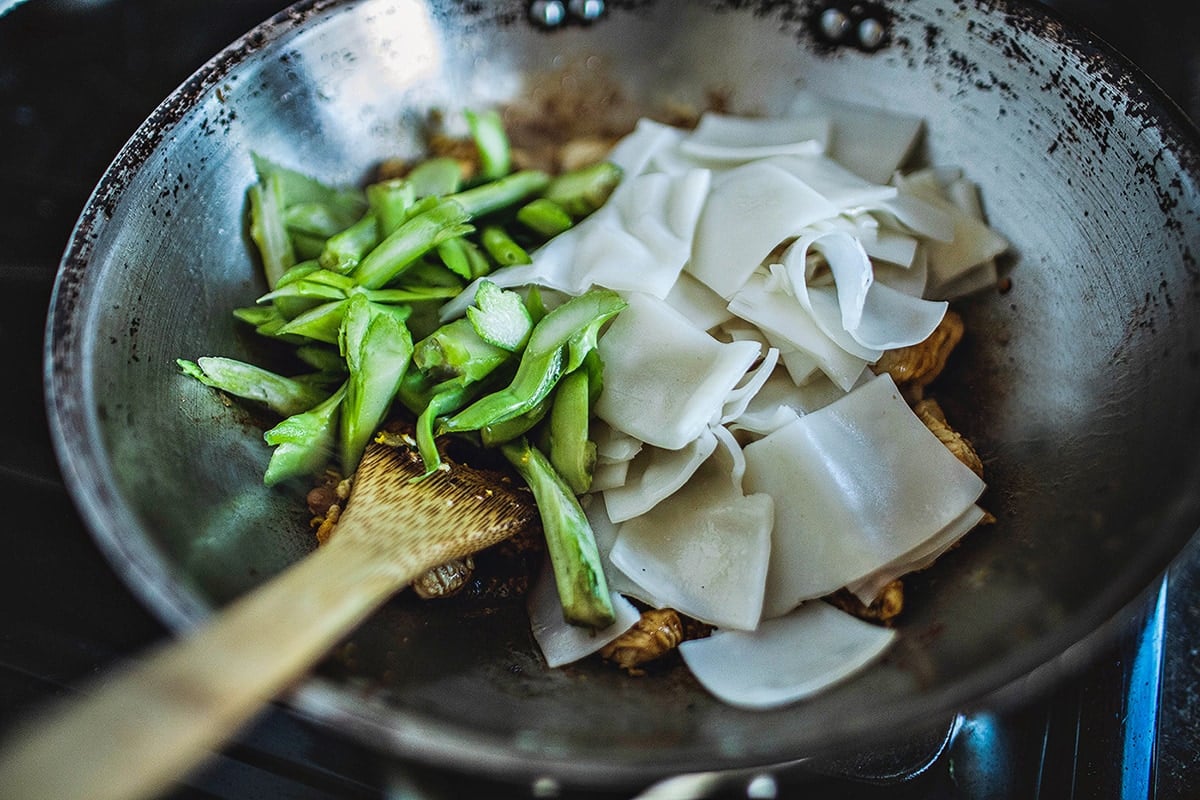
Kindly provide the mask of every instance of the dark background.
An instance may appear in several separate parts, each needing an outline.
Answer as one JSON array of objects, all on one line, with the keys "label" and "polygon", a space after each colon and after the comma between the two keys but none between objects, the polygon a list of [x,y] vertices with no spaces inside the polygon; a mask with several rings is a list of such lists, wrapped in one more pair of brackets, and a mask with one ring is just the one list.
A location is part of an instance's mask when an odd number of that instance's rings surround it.
[{"label": "dark background", "polygon": [[[0,732],[33,706],[163,635],[165,631],[116,579],[78,520],[55,465],[42,403],[41,335],[55,271],[77,215],[106,167],[133,130],[169,92],[227,43],[286,5],[282,0],[29,0],[0,17],[0,353],[0,412],[6,427],[0,443],[0,488],[4,496],[0,541]],[[1194,552],[1172,571],[1167,604],[1153,607],[1078,681],[998,715],[974,715],[952,748],[923,773],[897,785],[879,786],[830,781],[806,788],[816,796],[891,798],[1143,797],[1130,789],[1148,785],[1152,798],[1200,797],[1196,700],[1200,675],[1192,644],[1200,625],[1195,589],[1200,573]],[[372,754],[274,708],[175,794],[180,798],[373,798],[406,796]],[[1065,15],[1082,21],[1139,65],[1195,119],[1200,119],[1200,3],[1124,0],[1065,0],[1053,4]],[[446,776],[421,773],[428,795],[461,796],[497,790]],[[1156,683],[1142,686],[1134,667],[1152,633],[1163,650]]]}]

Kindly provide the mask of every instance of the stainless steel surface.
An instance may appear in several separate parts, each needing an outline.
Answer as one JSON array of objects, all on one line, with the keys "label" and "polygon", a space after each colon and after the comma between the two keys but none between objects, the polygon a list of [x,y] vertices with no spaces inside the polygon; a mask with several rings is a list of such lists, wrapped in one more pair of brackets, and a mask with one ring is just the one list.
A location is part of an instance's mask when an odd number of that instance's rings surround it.
[{"label": "stainless steel surface", "polygon": [[65,257],[51,317],[48,362],[51,419],[66,479],[89,526],[121,575],[170,626],[185,627],[309,547],[297,498],[263,492],[258,481],[266,458],[255,421],[174,374],[176,356],[260,353],[227,316],[261,291],[241,233],[251,149],[333,180],[358,181],[378,159],[419,149],[416,123],[429,108],[493,103],[568,82],[622,86],[620,100],[601,94],[597,114],[655,108],[667,100],[701,104],[712,90],[727,93],[735,110],[779,112],[798,85],[928,117],[927,162],[960,164],[981,184],[991,221],[1016,244],[1011,290],[967,305],[972,334],[952,376],[946,409],[981,447],[994,488],[986,502],[999,519],[913,583],[902,645],[878,668],[814,702],[762,715],[720,707],[679,672],[640,682],[591,666],[552,673],[541,668],[519,613],[466,622],[414,614],[401,604],[388,608],[291,700],[301,712],[388,753],[516,779],[549,774],[568,783],[630,785],[685,770],[739,767],[843,749],[971,707],[1007,685],[1029,692],[1078,667],[1100,644],[1085,638],[1147,588],[1197,528],[1200,385],[1200,334],[1194,326],[1200,291],[1192,244],[1199,240],[1196,134],[1175,109],[1102,45],[1023,5],[926,2],[891,5],[887,36],[878,52],[833,46],[813,33],[805,6],[781,4],[610,3],[602,20],[544,31],[528,25],[523,3],[479,7],[382,0],[356,3],[302,3],[228,49],[166,102],[126,147],[88,205]]}]

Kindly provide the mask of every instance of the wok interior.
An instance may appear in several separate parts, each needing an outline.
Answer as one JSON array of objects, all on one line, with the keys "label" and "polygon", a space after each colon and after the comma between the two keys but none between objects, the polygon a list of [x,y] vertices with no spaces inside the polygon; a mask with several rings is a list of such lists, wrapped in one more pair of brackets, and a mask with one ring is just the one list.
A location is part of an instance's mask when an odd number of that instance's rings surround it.
[{"label": "wok interior", "polygon": [[67,256],[53,323],[52,402],[66,469],[86,519],[131,585],[169,622],[181,628],[300,557],[312,544],[301,495],[263,489],[263,420],[176,373],[174,358],[221,355],[269,361],[269,348],[236,326],[229,313],[263,292],[244,230],[244,191],[253,179],[251,150],[333,182],[361,182],[380,159],[420,153],[420,126],[429,111],[583,92],[582,118],[625,121],[678,103],[702,108],[716,92],[738,113],[784,113],[797,88],[925,116],[928,126],[917,163],[958,165],[980,185],[989,220],[1014,244],[1008,293],[988,292],[963,304],[968,336],[934,393],[985,460],[990,488],[982,503],[999,518],[910,582],[901,642],[877,668],[813,701],[773,712],[743,713],[709,699],[682,668],[636,680],[592,663],[553,672],[542,666],[519,608],[469,617],[393,604],[351,638],[294,701],[308,711],[393,752],[498,772],[553,771],[593,780],[802,756],[945,715],[1046,661],[1117,611],[1160,571],[1196,528],[1200,334],[1186,322],[1200,311],[1197,268],[1188,245],[1200,239],[1192,136],[1120,68],[1053,22],[1022,9],[932,1],[895,7],[886,47],[872,54],[823,46],[810,34],[803,5],[776,10],[663,2],[617,7],[598,23],[546,33],[526,23],[522,2],[467,12],[461,4],[381,0],[313,8],[303,4],[227,52],[168,101],[122,154],[88,209]]}]

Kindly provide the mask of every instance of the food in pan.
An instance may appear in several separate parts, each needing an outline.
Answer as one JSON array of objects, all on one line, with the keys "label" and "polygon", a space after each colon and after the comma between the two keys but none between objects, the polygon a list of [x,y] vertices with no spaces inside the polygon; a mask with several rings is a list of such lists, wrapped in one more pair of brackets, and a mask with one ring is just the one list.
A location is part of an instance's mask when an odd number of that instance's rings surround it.
[{"label": "food in pan", "polygon": [[[888,624],[903,604],[902,575],[928,565],[984,519],[982,461],[929,394],[963,332],[963,321],[946,302],[995,283],[995,259],[1008,244],[982,221],[974,186],[956,169],[902,170],[922,127],[917,119],[865,110],[805,95],[788,117],[760,118],[705,112],[689,127],[644,120],[619,141],[579,140],[563,143],[546,166],[524,166],[497,112],[466,114],[468,136],[433,138],[434,155],[414,165],[394,165],[362,191],[332,188],[261,157],[250,197],[251,225],[271,291],[236,315],[264,335],[290,343],[308,370],[295,378],[221,357],[180,362],[184,371],[225,392],[265,403],[285,418],[264,435],[274,450],[264,479],[272,485],[336,470],[308,495],[323,539],[333,535],[358,456],[389,415],[406,416],[427,470],[445,469],[435,441],[453,435],[501,454],[532,489],[541,514],[548,557],[538,576],[539,548],[519,546],[518,595],[526,588],[533,634],[551,667],[596,654],[635,674],[669,653],[679,653],[703,686],[730,704],[759,709],[796,701],[846,677],[885,652],[896,634]],[[478,566],[469,559],[436,570],[413,587],[422,597],[445,598],[469,585]]]}]

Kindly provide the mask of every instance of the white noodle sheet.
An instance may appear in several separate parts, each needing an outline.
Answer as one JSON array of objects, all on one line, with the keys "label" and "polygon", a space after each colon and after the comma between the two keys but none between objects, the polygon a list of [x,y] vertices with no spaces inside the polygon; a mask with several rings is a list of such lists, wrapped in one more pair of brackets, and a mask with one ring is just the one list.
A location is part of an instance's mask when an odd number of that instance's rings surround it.
[{"label": "white noodle sheet", "polygon": [[861,579],[850,583],[847,588],[866,604],[872,603],[888,583],[908,573],[926,568],[983,520],[985,513],[978,505],[972,505],[966,511],[931,538],[922,543],[912,550]]},{"label": "white noodle sheet", "polygon": [[631,461],[624,485],[605,491],[603,496],[609,517],[613,522],[619,523],[645,513],[683,486],[716,449],[717,439],[710,429],[705,431],[682,448],[673,451],[654,447],[646,447]]},{"label": "white noodle sheet", "polygon": [[[876,361],[884,350],[908,346],[925,340],[941,321],[947,308],[947,303],[928,301],[896,290],[875,281],[873,265],[858,240],[844,232],[828,232],[800,238],[783,254],[783,265],[790,280],[793,293],[825,333],[847,351],[867,361]],[[810,251],[820,254],[833,275],[834,286],[810,286]]]},{"label": "white noodle sheet", "polygon": [[799,92],[788,112],[796,116],[813,116],[830,120],[832,128],[827,152],[830,157],[868,181],[882,183],[889,181],[894,172],[907,160],[922,132],[924,124],[920,117],[885,110],[828,98],[811,92]]},{"label": "white noodle sheet", "polygon": [[610,555],[618,534],[618,526],[609,519],[605,504],[599,496],[584,497],[582,503],[595,539],[608,585],[609,591],[639,600],[653,607],[662,607],[661,602],[655,597],[629,578],[612,564]]},{"label": "white noodle sheet", "polygon": [[615,618],[614,623],[603,630],[595,631],[567,623],[563,617],[562,607],[552,571],[546,563],[531,589],[527,601],[532,633],[548,665],[553,668],[569,664],[595,652],[633,626],[640,617],[640,612],[627,600],[615,592],[611,592]]},{"label": "white noodle sheet", "polygon": [[693,674],[708,691],[729,705],[752,710],[775,708],[807,698],[849,678],[880,657],[894,640],[896,631],[859,620],[823,602],[807,603],[786,616],[765,621],[754,631],[717,630],[710,637],[686,641],[680,645],[680,653]]},{"label": "white noodle sheet", "polygon": [[664,301],[638,292],[627,295],[629,306],[618,315],[605,335],[599,340],[598,351],[605,366],[604,389],[595,406],[596,415],[614,428],[654,446],[670,450],[681,449],[705,432],[709,422],[719,414],[727,397],[760,355],[761,345],[751,341],[723,343],[697,328]]},{"label": "white noodle sheet", "polygon": [[772,345],[781,349],[786,364],[788,351],[799,350],[809,356],[826,376],[847,390],[853,385],[867,364],[867,360],[850,353],[831,338],[816,322],[809,311],[790,293],[772,289],[766,277],[760,273],[751,276],[729,302],[729,309],[737,316],[755,324],[764,332]]},{"label": "white noodle sheet", "polygon": [[694,326],[706,331],[717,327],[733,319],[733,315],[728,309],[725,300],[687,272],[681,272],[675,284],[665,298],[666,302],[691,321]]},{"label": "white noodle sheet", "polygon": [[981,479],[958,461],[911,411],[888,375],[872,378],[831,405],[805,416],[746,447],[746,491],[770,494],[776,502],[770,573],[764,607],[765,618],[786,613],[804,600],[821,597],[874,572],[929,540],[973,505],[985,488]]},{"label": "white noodle sheet", "polygon": [[754,162],[714,177],[712,190],[698,221],[688,271],[722,297],[731,298],[755,270],[780,243],[816,222],[835,217],[840,210],[816,191],[783,169],[765,162]]},{"label": "white noodle sheet", "polygon": [[730,478],[730,469],[723,458],[709,458],[686,485],[645,514],[621,524],[609,557],[613,565],[663,607],[670,607],[699,620],[722,627],[750,630],[757,626],[761,617],[769,556],[774,503],[771,497],[764,494],[743,495]]},{"label": "white noodle sheet", "polygon": [[831,135],[830,119],[814,116],[787,118],[753,118],[706,112],[701,117],[694,131],[680,140],[678,147],[681,154],[700,161],[718,165],[735,165],[773,156],[814,156],[824,152]]}]

